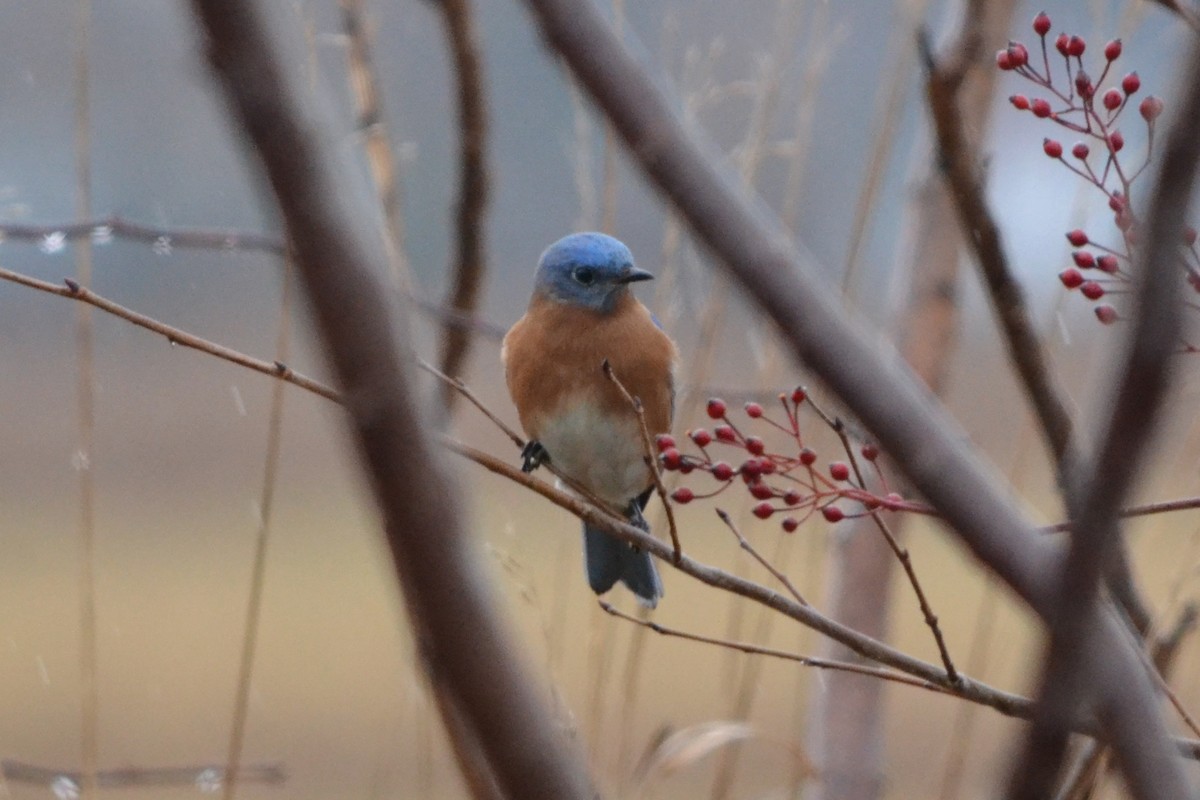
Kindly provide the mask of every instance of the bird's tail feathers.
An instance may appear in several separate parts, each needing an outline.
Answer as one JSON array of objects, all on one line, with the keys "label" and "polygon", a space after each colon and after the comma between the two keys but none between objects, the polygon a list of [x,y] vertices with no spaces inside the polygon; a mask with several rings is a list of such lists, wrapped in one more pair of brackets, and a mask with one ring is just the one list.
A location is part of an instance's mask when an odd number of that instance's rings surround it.
[{"label": "bird's tail feathers", "polygon": [[653,609],[663,594],[662,584],[652,557],[646,552],[633,547],[619,540],[600,529],[584,523],[585,566],[589,584],[595,593],[599,595],[609,591],[619,579],[635,594],[643,605]]}]

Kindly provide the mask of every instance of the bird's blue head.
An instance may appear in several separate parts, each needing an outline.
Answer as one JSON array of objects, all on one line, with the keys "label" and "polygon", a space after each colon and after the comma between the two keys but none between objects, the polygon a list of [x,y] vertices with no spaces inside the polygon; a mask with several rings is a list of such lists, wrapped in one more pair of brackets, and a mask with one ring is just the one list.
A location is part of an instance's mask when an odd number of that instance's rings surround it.
[{"label": "bird's blue head", "polygon": [[618,240],[602,233],[587,232],[569,235],[551,245],[540,258],[535,280],[535,294],[551,298],[559,302],[582,306],[601,313],[611,311],[622,296],[628,292],[628,284],[651,279],[652,274],[636,267],[630,250]]}]

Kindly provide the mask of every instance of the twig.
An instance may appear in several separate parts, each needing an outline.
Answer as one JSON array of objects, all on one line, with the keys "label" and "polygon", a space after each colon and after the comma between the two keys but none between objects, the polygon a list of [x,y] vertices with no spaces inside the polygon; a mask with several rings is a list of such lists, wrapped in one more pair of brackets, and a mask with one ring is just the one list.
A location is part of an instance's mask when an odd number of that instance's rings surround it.
[{"label": "twig", "polygon": [[[944,666],[952,681],[957,678],[957,672],[940,627],[938,616],[934,613],[916,573],[910,553],[906,547],[902,547],[878,510],[867,508],[869,516],[900,563],[915,594],[925,623],[931,631]],[[806,401],[838,437],[860,487],[866,491],[867,484],[847,432],[845,423],[839,418],[830,417],[806,392]]]},{"label": "twig", "polygon": [[[229,777],[223,784],[223,800],[233,800],[239,776],[246,727],[249,714],[249,701],[261,617],[268,549],[282,438],[282,426],[286,383],[276,380],[272,391],[258,512],[259,516],[255,540],[255,545],[242,641],[242,646],[230,739],[226,759]],[[291,298],[294,268],[289,259],[285,260],[283,273],[276,347],[276,363],[285,363],[289,355]]]},{"label": "twig", "polygon": [[[486,149],[487,119],[485,107],[482,67],[470,0],[439,0],[454,63],[458,92],[458,116],[460,143],[460,176],[456,218],[457,240],[454,271],[447,306],[465,314],[473,314],[477,306],[485,272],[484,243],[484,218],[487,206],[488,184]],[[447,327],[444,332],[439,363],[442,372],[453,377],[460,373],[469,353],[472,339],[462,327]],[[443,394],[443,407],[447,415],[451,412],[456,394],[448,386]]]},{"label": "twig", "polygon": [[761,655],[791,661],[815,668],[848,672],[915,687],[945,695],[953,693],[945,687],[889,669],[807,656],[745,642],[734,641],[690,633],[630,615],[617,609],[602,599],[597,599],[601,609],[612,616],[628,621],[661,635],[730,649],[753,655]]},{"label": "twig", "polygon": [[347,68],[357,113],[357,127],[364,138],[364,145],[372,180],[383,211],[385,244],[392,273],[399,288],[414,295],[418,288],[406,253],[406,235],[403,212],[403,193],[399,166],[388,137],[380,96],[379,82],[372,57],[365,0],[341,0],[343,26],[347,39]]},{"label": "twig", "polygon": [[525,446],[526,442],[519,434],[486,406],[469,388],[461,379],[449,376],[422,359],[418,359],[417,364],[420,368],[444,383],[447,387],[460,394],[480,411],[507,436],[519,450]]},{"label": "twig", "polygon": [[283,239],[278,235],[233,229],[210,229],[190,227],[151,226],[126,219],[118,215],[110,215],[99,218],[82,217],[75,221],[58,224],[36,224],[12,222],[0,222],[0,235],[5,239],[32,241],[44,241],[51,237],[65,241],[90,239],[98,244],[113,238],[121,238],[155,244],[172,249],[211,249],[233,251],[259,251],[282,255],[286,249]]},{"label": "twig", "polygon": [[759,553],[742,534],[728,513],[722,509],[717,508],[716,513],[737,539],[741,548],[748,553],[762,566],[785,587],[795,600],[802,605],[806,606],[810,605],[804,598],[787,576]]},{"label": "twig", "polygon": [[[99,698],[97,620],[95,585],[95,550],[96,546],[94,454],[95,428],[94,320],[90,308],[79,305],[76,309],[76,341],[78,364],[76,375],[79,431],[80,573],[80,641],[82,797],[86,800],[97,800],[97,777],[99,757]],[[76,185],[76,215],[85,218],[92,216],[92,179],[90,93],[90,63],[92,12],[91,0],[78,0],[76,37],[74,138]],[[86,240],[75,251],[76,279],[85,284],[90,283],[93,269],[91,242]]]},{"label": "twig", "polygon": [[[382,516],[393,563],[426,670],[462,717],[453,719],[443,706],[447,728],[463,752],[477,744],[483,760],[462,768],[479,767],[493,775],[503,796],[592,800],[598,795],[581,756],[565,739],[539,688],[513,649],[473,541],[468,536],[456,488],[416,404],[406,367],[408,348],[396,319],[403,313],[377,277],[386,270],[386,255],[359,193],[344,184],[355,174],[344,152],[334,146],[320,96],[302,104],[295,76],[281,66],[288,62],[289,22],[260,6],[237,0],[193,0],[192,7],[207,38],[208,58],[264,171],[287,225],[301,283],[314,311],[314,320],[346,402],[351,431]],[[413,480],[413,464],[420,465],[421,478]],[[456,736],[461,720],[466,736]]]},{"label": "twig", "polygon": [[[96,785],[101,788],[112,788],[182,786],[201,786],[204,791],[210,791],[225,780],[230,771],[220,765],[197,765],[195,766],[147,768],[133,767],[101,771],[96,774]],[[80,786],[81,774],[70,770],[36,765],[14,760],[6,759],[0,763],[0,769],[7,780],[52,788],[57,780],[64,779],[76,786]],[[284,768],[276,764],[244,765],[237,770],[237,781],[270,784],[283,784],[287,778]]]},{"label": "twig", "polygon": [[616,375],[609,361],[604,359],[602,366],[605,376],[612,382],[635,413],[638,423],[644,450],[644,460],[653,480],[655,489],[667,518],[669,532],[674,551],[674,560],[677,564],[683,554],[672,506],[662,479],[654,444],[651,438],[645,419],[644,408],[640,398],[633,397]]}]

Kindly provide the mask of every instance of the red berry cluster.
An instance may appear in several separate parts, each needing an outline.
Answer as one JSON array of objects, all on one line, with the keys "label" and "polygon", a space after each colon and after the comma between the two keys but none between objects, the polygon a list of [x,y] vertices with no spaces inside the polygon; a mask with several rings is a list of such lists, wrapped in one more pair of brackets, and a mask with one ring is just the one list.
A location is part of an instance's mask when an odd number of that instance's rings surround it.
[{"label": "red berry cluster", "polygon": [[[1155,124],[1165,108],[1162,99],[1148,95],[1136,106],[1147,131],[1147,157],[1135,170],[1120,159],[1127,141],[1118,126],[1122,115],[1142,86],[1137,72],[1128,72],[1107,89],[1103,88],[1123,50],[1120,39],[1109,41],[1102,50],[1103,64],[1096,80],[1085,70],[1083,57],[1088,45],[1082,36],[1061,33],[1051,41],[1064,67],[1064,74],[1056,76],[1051,64],[1050,17],[1043,11],[1034,18],[1032,27],[1039,40],[1040,65],[1031,61],[1029,50],[1023,43],[1013,41],[995,57],[998,68],[1018,75],[1036,85],[1045,96],[1011,95],[1010,102],[1017,110],[1028,111],[1084,138],[1069,149],[1069,160],[1062,143],[1054,138],[1043,139],[1043,152],[1104,193],[1122,241],[1119,247],[1109,248],[1094,241],[1083,230],[1073,230],[1066,235],[1075,250],[1072,254],[1074,265],[1059,273],[1060,282],[1069,290],[1077,290],[1088,300],[1096,303],[1094,313],[1102,323],[1111,324],[1120,318],[1115,308],[1101,299],[1123,291],[1131,278],[1126,267],[1133,257],[1138,237],[1138,219],[1130,201],[1132,184],[1147,169],[1153,150]],[[1196,234],[1188,232],[1183,262],[1193,287],[1200,291],[1200,262],[1191,246]]]},{"label": "red berry cluster", "polygon": [[[701,492],[684,485],[671,492],[672,501],[679,504],[712,497],[741,484],[755,501],[752,513],[763,521],[782,513],[781,528],[792,533],[811,515],[818,512],[830,523],[878,509],[920,511],[924,509],[891,491],[881,496],[866,489],[847,461],[835,460],[820,468],[818,454],[804,443],[799,421],[800,407],[809,399],[803,387],[778,396],[785,418],[782,422],[767,414],[760,403],[747,402],[743,409],[749,425],[765,425],[788,438],[787,452],[774,452],[761,437],[742,430],[730,417],[729,407],[723,399],[709,399],[705,410],[715,424],[712,430],[697,427],[686,433],[699,455],[683,454],[673,436],[659,435],[656,442],[663,469],[687,475],[695,471],[707,472],[719,485]],[[861,446],[858,456],[870,464],[886,491],[887,483],[878,466],[879,451],[872,443]],[[838,501],[850,501],[865,510],[847,513]],[[721,459],[718,447],[736,454],[731,460]]]}]

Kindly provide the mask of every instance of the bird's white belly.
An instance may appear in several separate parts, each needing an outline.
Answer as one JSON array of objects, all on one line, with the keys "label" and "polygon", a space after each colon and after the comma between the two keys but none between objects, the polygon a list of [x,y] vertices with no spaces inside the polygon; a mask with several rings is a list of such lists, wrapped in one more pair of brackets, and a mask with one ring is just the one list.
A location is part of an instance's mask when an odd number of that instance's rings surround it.
[{"label": "bird's white belly", "polygon": [[589,403],[569,402],[562,405],[561,410],[542,419],[538,438],[549,454],[551,463],[602,499],[623,508],[650,485],[651,481],[645,462],[645,451],[639,427],[635,419],[628,417],[615,418]]}]

